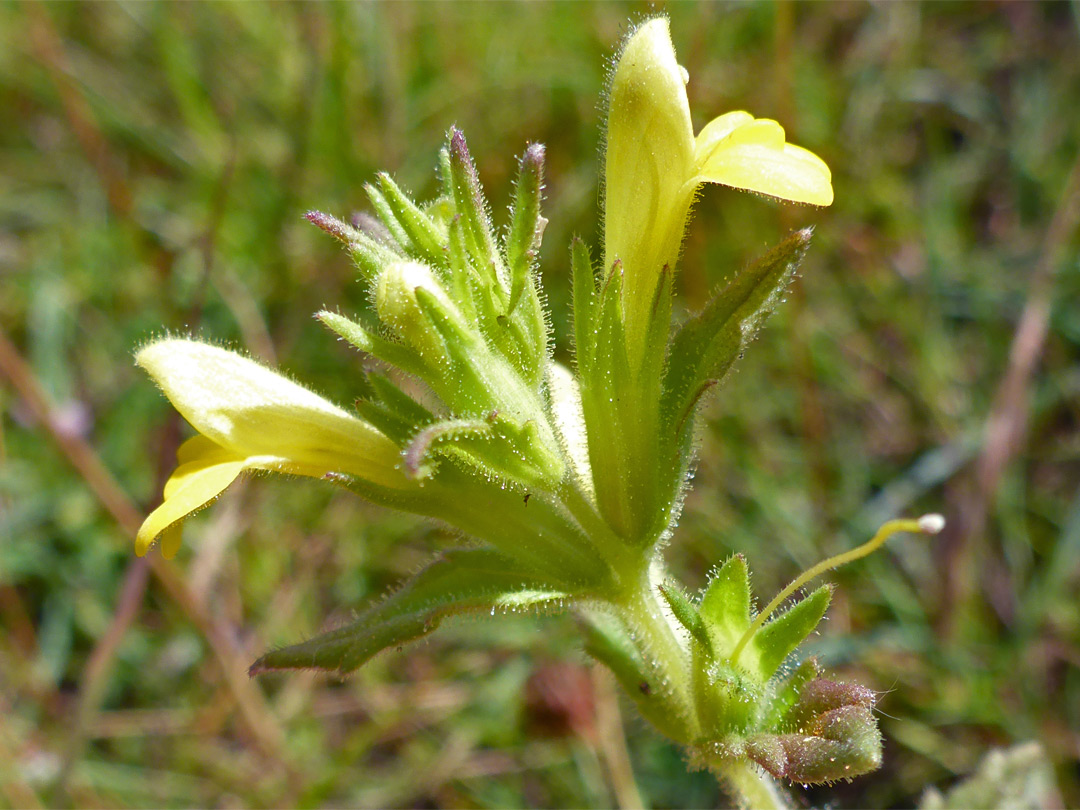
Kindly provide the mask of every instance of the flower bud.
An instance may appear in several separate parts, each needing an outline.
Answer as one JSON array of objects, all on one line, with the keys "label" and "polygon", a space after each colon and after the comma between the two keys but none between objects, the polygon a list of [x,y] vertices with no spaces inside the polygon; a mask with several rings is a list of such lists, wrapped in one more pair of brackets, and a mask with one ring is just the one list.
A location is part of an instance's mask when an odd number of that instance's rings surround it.
[{"label": "flower bud", "polygon": [[881,765],[881,735],[872,712],[874,697],[872,691],[857,685],[818,679],[805,685],[796,704],[784,722],[789,733],[756,735],[746,741],[746,754],[773,775],[804,784],[820,784],[854,777],[876,769]]},{"label": "flower bud", "polygon": [[437,365],[447,354],[445,342],[417,297],[418,291],[426,291],[434,302],[452,318],[460,319],[459,312],[428,266],[417,262],[399,262],[387,266],[380,275],[376,295],[376,308],[379,318],[405,343],[417,352],[426,363]]}]

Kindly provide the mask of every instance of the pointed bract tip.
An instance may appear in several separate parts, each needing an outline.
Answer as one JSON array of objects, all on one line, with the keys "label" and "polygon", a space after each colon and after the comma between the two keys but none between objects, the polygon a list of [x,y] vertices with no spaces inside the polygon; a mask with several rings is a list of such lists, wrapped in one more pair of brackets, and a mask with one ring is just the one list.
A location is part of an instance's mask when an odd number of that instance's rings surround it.
[{"label": "pointed bract tip", "polygon": [[546,156],[546,148],[544,144],[540,143],[530,143],[523,154],[522,163],[531,167],[542,167]]},{"label": "pointed bract tip", "polygon": [[449,134],[449,138],[451,153],[454,157],[469,161],[471,158],[465,137],[462,131],[456,127],[451,127]]},{"label": "pointed bract tip", "polygon": [[307,220],[335,238],[347,244],[355,240],[355,230],[347,223],[321,211],[312,210],[303,215]]}]

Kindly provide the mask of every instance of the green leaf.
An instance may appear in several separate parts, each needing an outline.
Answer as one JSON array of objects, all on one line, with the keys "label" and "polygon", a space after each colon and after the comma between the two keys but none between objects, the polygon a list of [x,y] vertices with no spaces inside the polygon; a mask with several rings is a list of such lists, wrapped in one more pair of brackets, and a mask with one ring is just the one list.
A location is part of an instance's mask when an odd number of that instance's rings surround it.
[{"label": "green leaf", "polygon": [[362,376],[368,391],[356,401],[355,406],[360,415],[392,440],[400,447],[406,446],[419,430],[432,423],[435,419],[433,414],[403,392],[382,374],[373,373]]},{"label": "green leaf", "polygon": [[466,249],[472,257],[475,268],[483,274],[498,282],[501,289],[505,292],[505,272],[495,248],[490,217],[477,173],[462,132],[452,127],[449,142],[449,166],[452,191],[456,211],[462,223]]},{"label": "green leaf", "polygon": [[707,653],[711,657],[713,648],[712,643],[703,620],[697,609],[682,590],[675,582],[660,584],[659,589],[675,617]]},{"label": "green leaf", "polygon": [[[631,379],[622,318],[623,273],[621,264],[617,260],[599,292],[594,318],[593,349],[587,368],[578,370],[582,386],[583,409],[587,428],[590,463],[594,473],[595,492],[600,511],[616,531],[623,536],[632,536],[634,506],[631,502],[630,483],[625,480],[629,466],[626,454],[632,444],[630,433],[636,425],[624,425],[621,418],[630,406],[621,400],[621,386]],[[637,414],[626,414],[632,420]]]},{"label": "green leaf", "polygon": [[656,391],[655,397],[659,398],[662,387],[665,355],[668,345],[671,328],[671,316],[674,293],[674,272],[667,264],[661,268],[660,277],[655,289],[648,321],[648,329],[645,336],[643,357],[639,375],[640,381]]},{"label": "green leaf", "polygon": [[492,425],[486,421],[473,419],[444,420],[428,426],[418,432],[407,447],[403,456],[406,473],[412,477],[424,477],[431,472],[430,467],[424,463],[434,453],[448,451],[446,445],[464,439],[478,436],[489,437],[493,435]]},{"label": "green leaf", "polygon": [[406,421],[415,425],[422,425],[430,423],[435,418],[432,412],[404,392],[388,378],[381,374],[373,373],[368,375],[368,381],[376,397],[388,407],[396,412]]},{"label": "green leaf", "polygon": [[515,612],[525,610],[566,610],[577,596],[555,587],[500,553],[487,549],[460,549],[448,552],[414,576],[399,590],[365,610],[357,620],[342,628],[321,635],[302,643],[267,653],[252,665],[248,673],[254,676],[271,670],[316,669],[345,674],[358,668],[382,650],[401,645],[431,633],[449,616],[473,612]]},{"label": "green leaf", "polygon": [[[386,172],[381,172],[376,177],[384,207],[379,214],[383,216],[392,216],[400,232],[407,238],[410,251],[417,257],[435,267],[441,268],[447,265],[446,246],[446,237],[426,213],[419,208],[401,189]],[[374,190],[370,186],[366,189],[370,195]]]},{"label": "green leaf", "polygon": [[751,640],[743,656],[757,659],[756,670],[762,681],[769,680],[787,657],[794,651],[817,626],[823,617],[831,600],[832,585],[823,585],[783,613],[764,624]]},{"label": "green leaf", "polygon": [[745,558],[741,555],[734,555],[726,561],[710,580],[698,609],[719,656],[728,656],[750,624],[750,591],[748,570]]},{"label": "green leaf", "polygon": [[507,313],[513,312],[531,279],[543,233],[547,220],[542,217],[540,211],[545,150],[543,144],[529,144],[519,163],[519,169],[511,212],[511,223],[506,242],[506,255],[511,277],[510,299],[507,308]]},{"label": "green leaf", "polygon": [[407,255],[416,255],[419,251],[386,199],[379,190],[373,184],[366,184],[364,188],[379,220],[385,227],[403,252]]},{"label": "green leaf", "polygon": [[351,225],[325,213],[312,210],[304,216],[310,222],[337,239],[347,246],[363,278],[370,282],[374,281],[384,266],[395,261],[405,258],[391,248]]},{"label": "green leaf", "polygon": [[593,334],[597,291],[594,271],[588,245],[576,235],[571,242],[571,264],[573,288],[573,321],[576,362],[579,376],[584,376],[588,370],[595,340]]},{"label": "green leaf", "polygon": [[396,367],[409,374],[423,378],[427,371],[415,354],[400,344],[379,336],[374,329],[367,327],[340,314],[324,310],[319,312],[314,317],[345,340],[361,351],[372,355]]},{"label": "green leaf", "polygon": [[772,312],[809,246],[812,229],[803,229],[792,234],[773,250],[738,274],[709,303],[703,311],[683,324],[672,340],[664,386],[664,411],[668,425],[680,430],[688,426],[687,409],[693,409],[707,381],[722,379],[754,336],[767,315]]}]

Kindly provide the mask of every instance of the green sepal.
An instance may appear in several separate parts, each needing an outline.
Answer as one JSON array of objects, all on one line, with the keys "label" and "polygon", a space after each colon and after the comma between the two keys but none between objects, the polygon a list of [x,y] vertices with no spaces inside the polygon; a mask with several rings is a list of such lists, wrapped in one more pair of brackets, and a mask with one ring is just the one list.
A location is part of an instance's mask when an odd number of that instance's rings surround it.
[{"label": "green sepal", "polygon": [[730,557],[711,578],[699,605],[698,610],[712,640],[717,656],[728,657],[751,623],[750,610],[751,598],[748,567],[745,558],[741,554]]},{"label": "green sepal", "polygon": [[454,354],[462,354],[474,350],[478,341],[477,337],[464,321],[457,311],[452,310],[437,296],[429,290],[418,286],[414,291],[417,303],[424,315],[433,326],[446,345],[447,352]]},{"label": "green sepal", "polygon": [[649,385],[648,399],[660,399],[666,350],[668,346],[671,327],[671,316],[674,293],[674,272],[669,265],[663,265],[655,290],[644,342],[644,351],[640,368],[638,370],[638,385]]},{"label": "green sepal", "polygon": [[431,412],[402,391],[382,374],[374,373],[362,376],[369,391],[363,398],[357,400],[355,406],[359,414],[401,447],[406,446],[419,430],[435,421],[435,417]]},{"label": "green sepal", "polygon": [[514,200],[511,209],[511,221],[505,245],[506,258],[510,274],[511,285],[507,314],[514,311],[522,295],[531,281],[544,229],[548,221],[540,214],[545,150],[543,144],[529,144],[520,160]]},{"label": "green sepal", "polygon": [[478,273],[474,267],[465,244],[465,234],[461,216],[455,213],[448,225],[448,231],[450,287],[452,296],[467,317],[476,318],[479,313],[475,291],[486,282]]},{"label": "green sepal", "polygon": [[267,653],[251,666],[249,674],[254,676],[272,670],[315,669],[345,674],[355,670],[383,650],[412,641],[432,632],[449,616],[471,612],[564,611],[574,603],[576,595],[552,585],[504,555],[490,549],[459,549],[449,551],[408,580],[402,588],[363,611],[357,619],[344,627],[321,635],[302,643]]},{"label": "green sepal", "polygon": [[817,626],[823,618],[831,600],[832,585],[823,585],[784,612],[767,622],[756,632],[743,653],[743,661],[756,661],[753,670],[763,683],[771,678],[783,662],[805,639]]},{"label": "green sepal", "polygon": [[663,410],[668,426],[685,429],[689,422],[687,411],[692,410],[709,381],[722,379],[755,335],[766,316],[772,312],[809,246],[812,230],[808,228],[795,232],[764,256],[739,273],[710,301],[702,312],[685,322],[672,339],[664,385]]},{"label": "green sepal", "polygon": [[393,408],[388,407],[382,402],[375,398],[358,398],[354,404],[355,409],[360,416],[389,438],[400,447],[407,443],[409,437],[416,433],[417,425],[404,418]]},{"label": "green sepal", "polygon": [[427,369],[415,354],[403,345],[378,335],[375,328],[368,327],[340,314],[324,310],[316,313],[315,318],[357,349],[380,359],[414,376],[423,377],[427,374]]},{"label": "green sepal", "polygon": [[461,440],[481,436],[490,439],[493,435],[492,425],[487,421],[471,419],[459,419],[437,422],[427,426],[417,433],[406,448],[403,454],[405,472],[413,478],[425,477],[430,472],[430,465],[425,464],[432,454],[441,452],[445,454],[450,448],[445,447]]},{"label": "green sepal", "polygon": [[573,316],[574,344],[577,368],[580,377],[584,377],[588,372],[595,342],[594,331],[596,326],[594,322],[597,293],[595,275],[588,245],[576,235],[571,242],[571,263],[573,294]]},{"label": "green sepal", "polygon": [[[411,253],[418,258],[437,268],[444,268],[447,262],[446,249],[446,235],[425,212],[418,207],[401,189],[386,172],[382,172],[376,175],[376,180],[385,211],[384,217],[392,217],[397,226],[398,231],[408,240],[407,245]],[[366,190],[370,196],[374,190],[369,185]]]},{"label": "green sepal", "polygon": [[449,225],[455,214],[452,197],[444,194],[421,206],[421,210],[431,221],[436,228],[442,235],[444,244],[448,233]]},{"label": "green sepal", "polygon": [[470,280],[473,298],[476,302],[478,315],[477,324],[491,346],[510,362],[512,366],[523,374],[531,377],[535,370],[530,365],[528,343],[516,318],[507,317],[503,312],[502,294],[494,281],[473,276]]},{"label": "green sepal", "polygon": [[624,479],[629,475],[626,453],[632,442],[620,417],[626,406],[620,400],[621,388],[631,379],[621,312],[623,281],[622,265],[617,261],[601,287],[596,306],[594,338],[592,356],[587,372],[581,375],[583,404],[589,440],[590,463],[594,471],[605,470],[604,475],[594,475],[597,502],[601,512],[618,534],[626,538],[645,539],[633,531],[634,506],[631,502],[630,483]]},{"label": "green sepal", "polygon": [[402,223],[398,219],[395,212],[379,189],[369,183],[363,187],[379,220],[388,231],[403,253],[408,256],[416,256],[420,252]]},{"label": "green sepal", "polygon": [[675,617],[697,643],[703,648],[707,655],[711,658],[713,651],[712,643],[701,615],[679,585],[673,582],[669,582],[658,586],[661,593]]},{"label": "green sepal", "polygon": [[369,282],[374,281],[383,267],[388,263],[405,258],[390,247],[373,238],[359,229],[345,222],[325,213],[313,210],[304,215],[307,220],[346,245],[350,252],[362,277]]},{"label": "green sepal", "polygon": [[499,283],[500,289],[506,292],[504,277],[505,273],[495,247],[490,216],[475,167],[462,132],[452,127],[449,137],[449,168],[453,199],[456,211],[462,221],[465,246],[472,258],[476,269]]},{"label": "green sepal", "polygon": [[435,419],[434,414],[429,410],[403,391],[388,378],[381,374],[373,373],[368,376],[368,382],[377,397],[389,408],[393,410],[401,416],[403,420],[417,426],[428,424]]}]

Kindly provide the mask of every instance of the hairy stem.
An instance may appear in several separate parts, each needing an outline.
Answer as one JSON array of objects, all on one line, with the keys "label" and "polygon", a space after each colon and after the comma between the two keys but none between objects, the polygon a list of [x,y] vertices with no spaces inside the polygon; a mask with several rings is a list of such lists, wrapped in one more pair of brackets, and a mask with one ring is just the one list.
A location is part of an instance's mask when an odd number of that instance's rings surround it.
[{"label": "hairy stem", "polygon": [[682,741],[694,740],[699,734],[700,729],[690,674],[690,656],[684,640],[669,620],[658,590],[652,585],[647,569],[623,592],[622,598],[615,603],[644,660],[650,664],[659,680],[660,694],[665,694],[683,727]]},{"label": "hairy stem", "polygon": [[744,761],[726,761],[722,764],[717,764],[712,767],[720,779],[722,784],[734,798],[737,806],[743,810],[786,810],[793,807],[788,797],[771,777],[754,764]]}]

